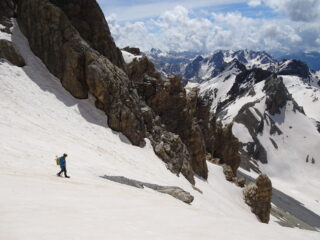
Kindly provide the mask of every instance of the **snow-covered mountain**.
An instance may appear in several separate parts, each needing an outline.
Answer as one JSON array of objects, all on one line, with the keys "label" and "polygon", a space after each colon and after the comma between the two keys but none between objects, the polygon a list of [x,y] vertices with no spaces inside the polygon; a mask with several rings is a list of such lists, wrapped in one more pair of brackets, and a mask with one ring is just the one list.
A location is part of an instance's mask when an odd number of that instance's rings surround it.
[{"label": "snow-covered mountain", "polygon": [[[298,199],[315,211],[320,208],[316,199],[320,196],[316,189],[320,184],[319,174],[320,170],[319,148],[320,138],[320,86],[317,74],[310,71],[306,64],[296,60],[287,60],[276,64],[273,72],[259,68],[248,69],[237,60],[233,60],[216,76],[199,84],[189,82],[186,88],[199,87],[200,95],[211,103],[211,111],[215,112],[217,118],[225,124],[233,123],[233,133],[241,143],[241,165],[243,169],[255,172],[263,172],[271,176],[275,186]],[[297,194],[301,189],[305,189],[305,195]],[[306,195],[312,196],[313,201],[306,200]]]},{"label": "snow-covered mountain", "polygon": [[[162,78],[147,57],[137,55],[138,49],[121,50],[116,47],[103,14],[96,1],[26,0],[22,1],[0,0],[0,128],[1,134],[0,159],[0,239],[8,240],[33,239],[172,239],[266,239],[318,240],[320,224],[319,209],[317,144],[319,135],[316,129],[318,114],[310,105],[315,104],[318,93],[317,73],[311,72],[296,75],[294,66],[305,69],[301,62],[283,62],[274,69],[282,75],[251,66],[257,56],[245,54],[246,64],[240,55],[230,57],[212,79],[200,83],[190,82],[185,89],[179,77]],[[67,165],[69,179],[57,177],[56,155],[61,155],[68,152]],[[240,163],[240,150],[243,169],[236,173]],[[308,89],[303,96],[299,95],[304,86]],[[271,179],[266,175],[256,176],[261,172],[269,173]],[[197,85],[200,89],[190,89],[190,84]],[[238,175],[246,174],[247,182]],[[218,70],[219,60],[214,63]]]},{"label": "snow-covered mountain", "polygon": [[319,71],[320,69],[320,53],[318,52],[314,52],[310,51],[312,52],[300,52],[289,54],[282,54],[276,53],[274,54],[279,61],[281,61],[284,59],[297,59],[307,63],[311,70]]},{"label": "snow-covered mountain", "polygon": [[159,50],[152,49],[151,51],[146,53],[155,64],[156,68],[160,71],[166,74],[174,74],[181,75],[185,79],[192,82],[202,82],[213,78],[223,71],[227,64],[235,60],[236,60],[245,65],[247,69],[257,68],[258,67],[267,70],[273,70],[277,61],[265,52],[260,52],[248,50],[240,50],[236,51],[226,50],[218,50],[211,54],[203,54],[188,52],[184,52],[180,53],[176,52],[172,52],[166,53]]},{"label": "snow-covered mountain", "polygon": [[[201,235],[203,239],[215,238],[228,239],[232,236],[236,236],[240,239],[250,239],[254,238],[267,239],[317,239],[319,233],[281,227],[273,216],[270,225],[260,224],[242,199],[241,189],[226,181],[220,167],[209,163],[209,181],[197,180],[195,189],[185,178],[172,175],[155,154],[149,142],[144,149],[131,145],[123,135],[114,132],[106,126],[105,114],[95,108],[94,103],[90,100],[79,100],[72,97],[63,87],[58,79],[52,75],[41,61],[31,51],[27,40],[14,23],[12,40],[26,62],[26,66],[22,68],[13,65],[4,59],[0,64],[0,103],[2,111],[0,116],[1,140],[0,152],[3,157],[0,163],[0,188],[1,195],[0,202],[5,210],[1,213],[0,238],[4,239],[49,239],[73,238],[82,239],[104,239],[108,237],[115,239],[192,239]],[[151,190],[135,188],[108,181],[98,176],[109,175],[124,176],[134,179],[169,186],[178,186],[190,192],[196,198],[190,206],[169,196]],[[71,179],[66,180],[54,176],[58,170],[55,164],[54,153],[61,154],[65,151],[69,153],[68,168]],[[5,36],[11,40],[10,35]]]}]

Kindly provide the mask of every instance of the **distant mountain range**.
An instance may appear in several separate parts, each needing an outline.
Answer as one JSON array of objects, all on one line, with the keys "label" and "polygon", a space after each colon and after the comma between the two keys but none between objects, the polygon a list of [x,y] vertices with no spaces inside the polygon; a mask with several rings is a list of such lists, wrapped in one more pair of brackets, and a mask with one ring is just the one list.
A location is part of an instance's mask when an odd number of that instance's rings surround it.
[{"label": "distant mountain range", "polygon": [[[263,51],[241,50],[236,51],[226,50],[222,50],[216,51],[211,54],[202,54],[190,52],[162,52],[161,50],[153,49],[145,54],[154,62],[154,63],[158,71],[159,71],[165,76],[168,74],[173,74],[182,76],[184,80],[184,84],[191,83],[189,82],[201,83],[209,80],[215,77],[226,69],[229,64],[237,61],[239,65],[243,65],[243,68],[248,70],[258,68],[281,74],[285,70],[287,75],[298,75],[302,78],[308,78],[313,71],[311,69],[307,64],[302,61],[294,59],[288,62],[288,58],[283,57],[282,60],[278,60],[267,53]],[[289,64],[288,66],[284,64]]]},{"label": "distant mountain range", "polygon": [[274,71],[278,62],[282,62],[287,59],[295,59],[306,63],[310,69],[317,71],[320,70],[320,53],[315,52],[309,53],[303,53],[290,55],[276,56],[276,54],[271,55],[263,51],[241,50],[236,51],[226,50],[220,50],[216,51],[211,54],[204,54],[193,52],[173,52],[175,51],[166,52],[156,49],[152,49],[145,54],[155,63],[157,69],[164,74],[173,74],[180,75],[186,80],[194,82],[200,82],[208,80],[217,75],[224,68],[226,64],[236,59],[241,63],[245,65],[247,69],[260,68],[267,70]]},{"label": "distant mountain range", "polygon": [[297,53],[289,54],[284,55],[274,54],[277,60],[290,59],[295,59],[300,60],[304,62],[308,65],[310,69],[317,71],[319,71],[320,69],[320,53],[318,52],[301,52]]}]

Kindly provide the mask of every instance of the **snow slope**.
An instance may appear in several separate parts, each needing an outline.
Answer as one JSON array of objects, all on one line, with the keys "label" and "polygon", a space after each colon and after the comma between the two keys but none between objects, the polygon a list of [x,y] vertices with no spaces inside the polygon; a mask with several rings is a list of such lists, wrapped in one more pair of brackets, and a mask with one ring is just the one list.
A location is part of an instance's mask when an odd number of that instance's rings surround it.
[{"label": "snow slope", "polygon": [[[16,67],[5,61],[0,62],[0,123],[1,139],[0,152],[1,156],[0,165],[0,239],[8,240],[59,239],[176,239],[257,239],[268,239],[314,240],[319,239],[319,233],[281,227],[273,219],[269,225],[259,223],[242,199],[241,189],[224,180],[221,168],[210,164],[208,181],[197,180],[196,186],[204,192],[202,194],[192,188],[184,178],[175,176],[165,169],[165,165],[156,157],[149,143],[145,148],[134,147],[120,134],[116,133],[106,126],[106,117],[103,112],[96,109],[90,100],[76,100],[68,92],[63,89],[59,81],[49,73],[43,64],[31,52],[26,40],[15,25],[13,40],[28,64],[23,68]],[[185,204],[167,195],[145,189],[138,189],[108,181],[99,177],[104,174],[117,175],[158,184],[179,186],[190,192],[196,198],[191,205]],[[71,179],[58,178],[55,174],[58,170],[54,160],[54,155],[68,152],[67,166]]]},{"label": "snow slope", "polygon": [[[254,115],[258,122],[263,121],[264,123],[263,132],[256,135],[260,143],[266,151],[268,164],[257,163],[260,171],[267,174],[272,180],[273,186],[300,201],[313,211],[320,215],[320,192],[318,191],[320,184],[319,172],[320,172],[319,146],[320,140],[320,135],[316,127],[316,123],[312,116],[318,117],[319,109],[307,102],[308,90],[313,93],[313,89],[300,90],[302,95],[301,99],[295,98],[298,93],[298,91],[293,94],[294,99],[297,99],[299,104],[304,100],[304,106],[307,116],[294,109],[292,101],[288,101],[285,107],[282,108],[281,114],[271,115],[267,112],[265,102],[266,96],[263,90],[266,81],[263,81],[253,85],[254,95],[249,92],[233,101],[223,110],[225,113],[221,119],[224,124],[231,123],[238,114],[241,108],[250,103],[249,111]],[[244,144],[250,142],[254,142],[248,130],[248,126],[235,122],[233,126],[233,134]],[[287,77],[283,76],[285,84],[293,84],[298,88],[302,86],[301,84],[294,84],[294,76]],[[271,119],[274,124],[282,133],[272,132],[272,128]],[[316,163],[311,163],[313,158]],[[288,86],[289,92],[291,85]],[[261,118],[266,115],[267,117]]]},{"label": "snow slope", "polygon": [[141,59],[142,56],[136,56],[124,50],[121,50],[122,55],[126,64],[131,64],[129,63],[133,62],[134,59],[138,59],[137,60]]},{"label": "snow slope", "polygon": [[284,82],[288,90],[292,95],[296,102],[301,106],[302,106],[307,116],[311,118],[320,122],[320,87],[315,84],[309,84],[305,82],[300,78],[296,76],[282,76],[284,80]]}]

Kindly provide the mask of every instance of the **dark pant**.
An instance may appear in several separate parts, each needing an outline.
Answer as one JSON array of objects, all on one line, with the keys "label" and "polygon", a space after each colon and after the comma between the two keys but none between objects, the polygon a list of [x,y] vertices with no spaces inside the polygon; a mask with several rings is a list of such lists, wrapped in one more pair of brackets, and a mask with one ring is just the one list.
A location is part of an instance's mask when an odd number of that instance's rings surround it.
[{"label": "dark pant", "polygon": [[64,173],[64,176],[67,177],[67,172],[66,167],[61,167],[61,171],[56,175],[59,175],[60,177],[61,173]]}]

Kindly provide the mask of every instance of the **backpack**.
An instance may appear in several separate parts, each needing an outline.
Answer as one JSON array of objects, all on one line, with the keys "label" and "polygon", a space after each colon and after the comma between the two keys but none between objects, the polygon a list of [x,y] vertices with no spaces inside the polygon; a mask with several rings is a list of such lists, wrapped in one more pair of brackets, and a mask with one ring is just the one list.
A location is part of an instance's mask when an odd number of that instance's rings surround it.
[{"label": "backpack", "polygon": [[56,157],[56,164],[59,165],[60,165],[60,157]]}]

